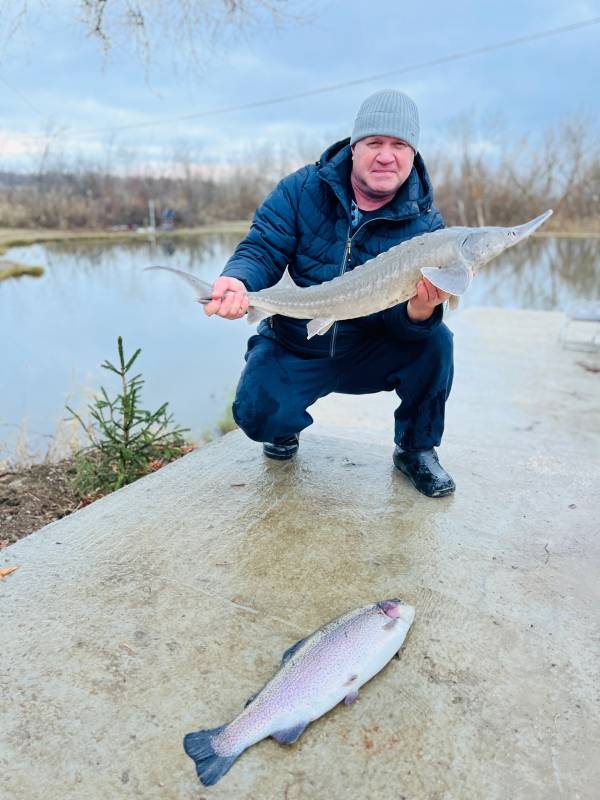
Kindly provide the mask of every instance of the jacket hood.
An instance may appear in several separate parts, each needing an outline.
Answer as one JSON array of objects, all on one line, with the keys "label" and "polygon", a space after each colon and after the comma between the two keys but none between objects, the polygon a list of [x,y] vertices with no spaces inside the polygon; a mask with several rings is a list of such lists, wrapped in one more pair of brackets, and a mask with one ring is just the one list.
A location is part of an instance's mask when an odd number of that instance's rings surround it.
[{"label": "jacket hood", "polygon": [[[391,217],[402,216],[410,216],[430,208],[433,203],[433,190],[427,169],[420,153],[416,153],[413,168],[407,179],[397,192],[393,200],[385,206]],[[320,177],[330,184],[336,195],[348,213],[352,198],[350,179],[352,164],[350,141],[349,137],[332,144],[326,149],[317,163]]]}]

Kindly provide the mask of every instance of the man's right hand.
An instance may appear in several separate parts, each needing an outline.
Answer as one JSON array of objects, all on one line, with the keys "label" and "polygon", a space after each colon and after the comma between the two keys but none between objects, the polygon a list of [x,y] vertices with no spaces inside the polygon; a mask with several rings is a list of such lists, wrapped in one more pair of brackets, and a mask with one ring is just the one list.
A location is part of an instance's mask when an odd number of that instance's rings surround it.
[{"label": "man's right hand", "polygon": [[237,319],[241,317],[246,313],[249,304],[246,287],[240,280],[230,277],[220,277],[215,282],[212,289],[212,300],[204,306],[204,311],[207,316],[217,315],[227,319]]}]

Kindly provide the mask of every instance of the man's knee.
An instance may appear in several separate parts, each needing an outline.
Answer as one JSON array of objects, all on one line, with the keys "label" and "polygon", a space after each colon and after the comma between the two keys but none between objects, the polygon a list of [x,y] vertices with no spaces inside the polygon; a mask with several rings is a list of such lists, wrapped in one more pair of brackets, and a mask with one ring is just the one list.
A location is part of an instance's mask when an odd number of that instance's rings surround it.
[{"label": "man's knee", "polygon": [[242,386],[238,391],[232,409],[234,419],[243,432],[251,439],[261,442],[270,441],[289,436],[305,428],[312,420],[304,408],[299,406],[293,395],[284,394],[279,397],[273,396],[265,386],[257,386],[255,391],[248,393]]},{"label": "man's knee", "polygon": [[440,364],[444,364],[451,365],[453,361],[453,334],[443,322],[424,342],[425,348],[429,358],[436,358]]},{"label": "man's knee", "polygon": [[248,437],[256,441],[268,441],[268,432],[280,410],[280,402],[269,393],[265,387],[260,385],[251,388],[241,383],[238,389],[232,408],[233,417],[236,423]]}]

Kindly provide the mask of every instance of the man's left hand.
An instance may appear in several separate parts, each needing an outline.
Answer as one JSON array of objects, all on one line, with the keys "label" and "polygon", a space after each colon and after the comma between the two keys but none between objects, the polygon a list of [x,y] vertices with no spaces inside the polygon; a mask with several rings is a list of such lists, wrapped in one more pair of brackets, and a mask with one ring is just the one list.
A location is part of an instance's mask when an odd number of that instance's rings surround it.
[{"label": "man's left hand", "polygon": [[435,307],[449,299],[450,294],[441,290],[436,287],[426,278],[422,278],[418,283],[416,289],[416,293],[409,301],[407,305],[407,313],[410,320],[414,322],[423,322],[430,318],[433,313]]}]

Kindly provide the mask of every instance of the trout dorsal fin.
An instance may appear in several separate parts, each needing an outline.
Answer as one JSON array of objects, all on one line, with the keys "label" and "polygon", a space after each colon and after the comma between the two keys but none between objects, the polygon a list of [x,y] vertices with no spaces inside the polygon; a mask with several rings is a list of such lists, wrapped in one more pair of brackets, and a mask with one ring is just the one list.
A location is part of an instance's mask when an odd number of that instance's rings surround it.
[{"label": "trout dorsal fin", "polygon": [[466,291],[470,284],[473,276],[472,272],[466,264],[458,262],[442,267],[425,267],[421,269],[421,273],[435,286],[439,289],[454,295],[461,295]]},{"label": "trout dorsal fin", "polygon": [[306,640],[304,639],[300,639],[285,651],[282,657],[281,666],[284,666],[299,648],[303,645]]}]

